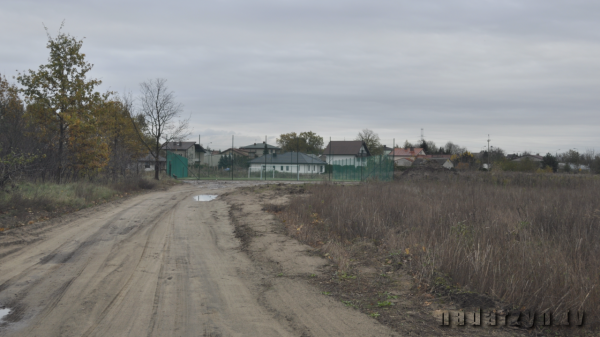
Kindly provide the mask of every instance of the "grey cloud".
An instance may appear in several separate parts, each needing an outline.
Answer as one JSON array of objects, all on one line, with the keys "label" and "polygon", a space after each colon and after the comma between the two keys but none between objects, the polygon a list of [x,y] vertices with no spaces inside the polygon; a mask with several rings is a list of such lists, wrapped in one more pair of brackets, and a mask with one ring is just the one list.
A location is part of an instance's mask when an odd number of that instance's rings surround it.
[{"label": "grey cloud", "polygon": [[270,141],[283,132],[312,130],[326,137],[351,139],[365,126],[374,130],[390,145],[392,138],[416,140],[422,126],[440,146],[450,139],[477,152],[490,132],[499,146],[518,151],[525,149],[542,152],[565,146],[600,149],[598,132],[592,127],[599,124],[597,88],[600,83],[599,3],[592,1],[477,1],[455,0],[425,1],[277,1],[273,0],[201,2],[109,1],[91,3],[74,1],[6,1],[0,13],[0,30],[13,32],[0,36],[0,72],[10,75],[17,69],[35,68],[47,59],[42,21],[55,33],[61,21],[67,19],[64,30],[79,38],[85,37],[84,51],[95,66],[93,76],[103,79],[102,90],[131,90],[135,95],[139,83],[149,78],[164,77],[192,116],[195,134],[204,132],[203,143],[212,137],[217,148],[226,148],[232,133],[242,142],[269,135]]}]

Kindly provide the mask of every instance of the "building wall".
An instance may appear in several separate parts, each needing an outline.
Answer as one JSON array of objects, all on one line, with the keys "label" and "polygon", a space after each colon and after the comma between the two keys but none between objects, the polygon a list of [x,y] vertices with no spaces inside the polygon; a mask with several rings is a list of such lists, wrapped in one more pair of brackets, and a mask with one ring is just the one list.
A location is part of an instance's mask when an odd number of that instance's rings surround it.
[{"label": "building wall", "polygon": [[448,169],[450,169],[454,167],[454,166],[451,161],[447,160],[442,166]]},{"label": "building wall", "polygon": [[327,152],[323,153],[324,157],[325,156],[326,160],[325,160],[328,165],[330,165],[334,163],[334,161],[343,160],[347,160],[350,162],[354,162],[356,166],[360,166],[360,161],[358,157],[355,156],[359,154],[360,153],[366,153],[366,149],[362,145],[358,153],[355,155],[339,155],[333,154],[329,155]]},{"label": "building wall", "polygon": [[221,155],[220,154],[216,155],[215,154],[205,153],[203,157],[202,158],[201,165],[206,165],[211,167],[215,167],[218,166],[218,163],[221,157]]},{"label": "building wall", "polygon": [[[269,172],[273,171],[287,173],[298,173],[298,168],[300,174],[320,174],[325,172],[325,165],[321,164],[270,164],[270,163],[266,165]],[[250,170],[257,171],[264,168],[265,164],[250,164]]]},{"label": "building wall", "polygon": [[395,162],[397,166],[405,167],[409,167],[412,166],[413,162],[405,159],[403,158],[399,158],[401,159],[396,159]]},{"label": "building wall", "polygon": [[[325,154],[326,161],[327,165],[340,164],[335,162],[341,162],[341,165],[348,165],[361,166],[361,164],[360,157],[357,157],[353,155],[334,155],[328,156],[330,155]],[[366,165],[366,157],[363,157],[363,165]]]},{"label": "building wall", "polygon": [[193,162],[198,161],[195,151],[195,148],[196,147],[192,146],[185,150],[171,150],[169,149],[165,150],[176,154],[188,159],[188,162],[190,166]]}]

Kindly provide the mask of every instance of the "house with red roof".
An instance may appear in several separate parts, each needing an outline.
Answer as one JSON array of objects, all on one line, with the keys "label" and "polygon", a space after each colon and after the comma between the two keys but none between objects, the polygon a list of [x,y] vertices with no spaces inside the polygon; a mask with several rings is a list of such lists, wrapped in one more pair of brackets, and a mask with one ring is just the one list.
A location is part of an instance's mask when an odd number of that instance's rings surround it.
[{"label": "house with red roof", "polygon": [[421,148],[409,147],[411,148],[396,148],[392,151],[390,152],[389,156],[392,156],[396,158],[400,157],[401,158],[405,157],[406,158],[414,158],[426,155],[425,151]]}]

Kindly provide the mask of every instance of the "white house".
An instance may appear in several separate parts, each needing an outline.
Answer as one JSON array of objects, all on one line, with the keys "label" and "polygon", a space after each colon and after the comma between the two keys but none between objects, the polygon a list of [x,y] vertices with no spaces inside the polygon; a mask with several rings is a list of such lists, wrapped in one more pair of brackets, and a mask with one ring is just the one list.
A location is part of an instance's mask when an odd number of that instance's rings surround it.
[{"label": "white house", "polygon": [[285,152],[287,153],[279,154],[275,153],[253,159],[249,162],[250,166],[249,171],[260,171],[275,172],[309,174],[320,174],[325,172],[325,162],[316,156],[297,152]]},{"label": "white house", "polygon": [[365,143],[359,140],[360,141],[331,141],[323,152],[326,163],[330,165],[334,164],[343,165],[353,164],[355,166],[360,166],[361,164],[367,162],[363,159],[371,155]]}]

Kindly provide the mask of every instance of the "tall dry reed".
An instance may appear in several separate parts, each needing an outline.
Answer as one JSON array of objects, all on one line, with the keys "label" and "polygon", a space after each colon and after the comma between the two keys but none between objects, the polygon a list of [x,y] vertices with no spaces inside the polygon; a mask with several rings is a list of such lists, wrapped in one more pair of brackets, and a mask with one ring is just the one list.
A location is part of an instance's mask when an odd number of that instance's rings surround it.
[{"label": "tall dry reed", "polygon": [[383,248],[391,252],[407,250],[416,256],[415,271],[424,285],[432,286],[436,273],[441,272],[450,276],[454,282],[473,291],[489,294],[507,303],[541,312],[560,312],[566,309],[585,311],[588,323],[597,325],[600,317],[600,194],[600,178],[592,177],[522,174],[474,174],[463,176],[452,176],[439,180],[402,181],[391,183],[370,183],[353,186],[322,184],[309,188],[309,196],[293,198],[284,215],[289,221],[303,226],[297,233],[305,241],[315,240],[317,231],[333,242],[347,243],[357,238],[374,240]]}]

